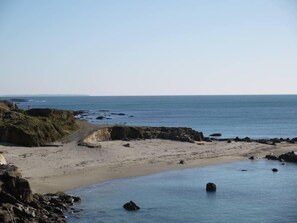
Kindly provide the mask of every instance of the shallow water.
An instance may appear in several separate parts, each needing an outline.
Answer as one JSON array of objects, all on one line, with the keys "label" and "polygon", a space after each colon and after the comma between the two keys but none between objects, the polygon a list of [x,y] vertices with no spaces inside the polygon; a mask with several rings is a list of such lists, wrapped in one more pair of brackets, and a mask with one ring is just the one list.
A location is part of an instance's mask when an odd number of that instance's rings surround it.
[{"label": "shallow water", "polygon": [[[270,223],[279,222],[296,223],[297,215],[296,209],[297,205],[297,179],[296,175],[297,167],[294,163],[283,166],[279,162],[262,160],[260,161],[245,161],[221,165],[215,165],[199,168],[174,171],[140,177],[115,180],[74,190],[70,193],[81,196],[83,202],[75,207],[84,209],[78,214],[69,216],[69,222],[75,223],[94,222],[111,223],[124,222],[193,222],[209,223],[220,222],[237,223],[264,222]],[[136,212],[127,212],[121,206],[130,200],[134,201],[142,208]],[[216,182],[218,191],[214,193],[206,193],[205,186],[207,182]],[[271,168],[279,168],[277,173],[272,173]],[[240,171],[245,168],[246,172]]]}]

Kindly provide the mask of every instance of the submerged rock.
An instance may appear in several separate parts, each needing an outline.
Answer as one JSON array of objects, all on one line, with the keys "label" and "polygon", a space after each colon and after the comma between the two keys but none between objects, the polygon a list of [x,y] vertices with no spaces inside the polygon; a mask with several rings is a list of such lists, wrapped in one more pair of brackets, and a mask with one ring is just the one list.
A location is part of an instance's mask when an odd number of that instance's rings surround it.
[{"label": "submerged rock", "polygon": [[133,201],[132,201],[125,203],[123,206],[124,209],[130,211],[136,211],[140,209],[140,207],[136,205]]},{"label": "submerged rock", "polygon": [[39,194],[33,194],[31,190],[29,182],[21,176],[21,174],[16,166],[12,165],[0,165],[0,223],[22,222],[27,223],[47,222],[45,223],[66,222],[64,212],[69,207],[80,201],[79,197],[72,196],[62,193],[56,193],[43,195]]},{"label": "submerged rock", "polygon": [[278,172],[278,169],[277,168],[273,168],[272,171],[274,172]]}]

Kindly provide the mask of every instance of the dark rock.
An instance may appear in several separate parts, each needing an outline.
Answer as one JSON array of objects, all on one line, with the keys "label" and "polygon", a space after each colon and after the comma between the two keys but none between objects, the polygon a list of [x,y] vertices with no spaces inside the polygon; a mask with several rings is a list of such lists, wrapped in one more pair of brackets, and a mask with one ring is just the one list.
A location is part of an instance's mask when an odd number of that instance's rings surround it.
[{"label": "dark rock", "polygon": [[78,146],[82,146],[90,148],[101,148],[103,147],[99,144],[88,143],[83,141],[79,141],[78,144]]},{"label": "dark rock", "polygon": [[102,120],[106,118],[103,116],[99,116],[95,119],[100,120]]},{"label": "dark rock", "polygon": [[272,171],[274,172],[278,172],[278,169],[277,168],[273,168]]},{"label": "dark rock", "polygon": [[256,157],[252,156],[248,158],[251,160],[254,160],[255,158]]},{"label": "dark rock", "polygon": [[6,223],[15,222],[33,223],[41,222],[48,223],[65,222],[65,218],[63,211],[75,203],[80,201],[80,198],[62,193],[57,193],[44,195],[36,194],[32,194],[29,183],[26,179],[22,178],[20,173],[18,172],[18,168],[12,165],[0,165],[0,222]]},{"label": "dark rock", "polygon": [[280,155],[279,157],[280,161],[281,159],[286,162],[288,162],[297,163],[297,156],[293,150],[292,152],[290,152]]},{"label": "dark rock", "polygon": [[127,114],[123,113],[111,113],[111,115],[125,116]]},{"label": "dark rock", "polygon": [[122,126],[113,126],[111,130],[111,139],[113,140],[117,140],[134,139],[142,139],[144,138],[141,132],[138,128],[134,127]]},{"label": "dark rock", "polygon": [[220,133],[214,133],[208,136],[215,137],[221,137],[223,135]]},{"label": "dark rock", "polygon": [[196,141],[203,141],[204,139],[203,133],[194,130],[190,128],[185,128],[179,127],[181,128],[167,127],[137,127],[121,125],[116,125],[118,126],[106,127],[102,128],[96,131],[96,137],[99,141],[118,140],[122,140],[126,141],[138,139],[162,139],[179,141],[186,142],[194,143]]},{"label": "dark rock", "polygon": [[231,143],[233,141],[231,140],[227,140],[227,143]]},{"label": "dark rock", "polygon": [[272,143],[275,144],[277,143],[281,143],[281,140],[277,138],[275,138],[271,139]]},{"label": "dark rock", "polygon": [[180,164],[185,164],[185,161],[184,160],[180,160],[179,163]]},{"label": "dark rock", "polygon": [[216,190],[216,184],[212,183],[207,183],[206,186],[206,191],[209,192],[215,192]]},{"label": "dark rock", "polygon": [[130,211],[136,211],[140,209],[140,207],[136,205],[133,201],[132,201],[125,203],[123,206],[124,209]]},{"label": "dark rock", "polygon": [[130,147],[130,144],[128,143],[123,145],[125,147]]},{"label": "dark rock", "polygon": [[265,158],[269,160],[278,160],[280,159],[276,156],[272,155],[266,155]]},{"label": "dark rock", "polygon": [[248,171],[245,169],[240,170],[243,172],[244,172]]},{"label": "dark rock", "polygon": [[242,140],[246,142],[251,142],[251,139],[249,137],[246,137]]}]

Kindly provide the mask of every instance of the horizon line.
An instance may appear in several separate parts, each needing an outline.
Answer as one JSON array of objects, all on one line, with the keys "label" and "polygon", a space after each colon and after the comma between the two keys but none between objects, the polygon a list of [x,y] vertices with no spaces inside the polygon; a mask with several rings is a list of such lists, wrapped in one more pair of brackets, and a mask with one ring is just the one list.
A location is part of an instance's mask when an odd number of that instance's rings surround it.
[{"label": "horizon line", "polygon": [[0,97],[158,97],[167,96],[165,97],[176,96],[281,96],[279,95],[288,96],[292,96],[297,95],[297,93],[285,93],[263,94],[259,94],[255,93],[257,94],[184,94],[186,95],[180,94],[169,94],[151,95],[147,94],[143,95],[99,95],[79,94],[18,94],[4,95],[0,95]]}]

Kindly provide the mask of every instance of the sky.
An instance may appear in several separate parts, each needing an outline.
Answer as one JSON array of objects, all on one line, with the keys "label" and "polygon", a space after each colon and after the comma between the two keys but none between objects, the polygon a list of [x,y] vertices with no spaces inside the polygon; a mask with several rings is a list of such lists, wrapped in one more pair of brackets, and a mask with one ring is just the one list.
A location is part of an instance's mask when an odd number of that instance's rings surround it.
[{"label": "sky", "polygon": [[126,95],[220,95],[253,94],[297,94],[297,0],[137,0],[24,0],[0,0],[0,95],[47,94]]}]

